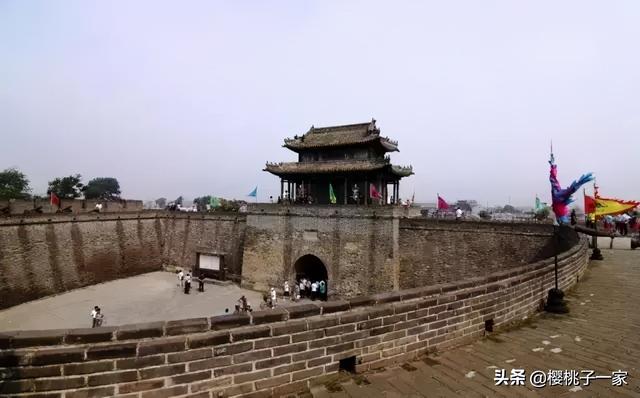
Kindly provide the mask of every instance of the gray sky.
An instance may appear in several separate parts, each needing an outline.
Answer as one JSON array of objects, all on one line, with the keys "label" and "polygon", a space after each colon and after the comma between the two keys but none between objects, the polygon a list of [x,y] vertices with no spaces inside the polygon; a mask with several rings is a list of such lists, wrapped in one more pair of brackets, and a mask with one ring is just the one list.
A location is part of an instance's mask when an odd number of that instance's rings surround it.
[{"label": "gray sky", "polygon": [[127,199],[211,195],[242,198],[257,184],[261,201],[279,192],[278,178],[262,171],[265,161],[293,161],[296,154],[281,147],[283,138],[306,132],[309,127],[363,122],[375,117],[384,134],[399,141],[400,153],[391,154],[394,164],[413,165],[416,174],[401,183],[401,197],[411,196],[415,189],[416,201],[433,202],[438,191],[446,200],[475,199],[482,203],[532,205],[536,194],[549,201],[548,164],[549,141],[553,139],[561,184],[567,185],[585,171],[595,172],[603,195],[640,200],[638,165],[640,145],[640,4],[636,1],[434,1],[430,2],[318,1],[17,1],[0,0],[0,169],[15,166],[27,173],[35,193],[45,192],[48,179],[80,172],[86,180],[100,176],[116,176]]}]

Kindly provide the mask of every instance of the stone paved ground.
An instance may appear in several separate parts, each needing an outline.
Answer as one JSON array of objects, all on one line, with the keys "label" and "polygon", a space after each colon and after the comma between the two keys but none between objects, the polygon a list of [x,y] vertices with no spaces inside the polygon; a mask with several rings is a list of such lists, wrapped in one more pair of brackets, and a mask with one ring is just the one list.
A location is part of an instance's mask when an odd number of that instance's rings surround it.
[{"label": "stone paved ground", "polygon": [[[634,251],[602,251],[606,259],[602,262],[591,262],[588,271],[577,286],[567,296],[571,311],[567,316],[542,315],[516,329],[492,335],[472,344],[379,372],[351,377],[343,375],[337,380],[311,389],[313,394],[317,398],[380,397],[547,397],[640,397],[640,250]],[[596,375],[611,375],[612,371],[628,371],[627,385],[615,388],[609,379],[592,380],[590,385],[577,387],[557,386],[536,389],[528,382],[531,371],[552,369],[594,370]],[[513,368],[526,370],[527,380],[525,386],[496,386],[494,380],[496,369],[506,369],[507,376]]]},{"label": "stone paved ground", "polygon": [[91,326],[90,312],[94,305],[100,306],[105,314],[106,326],[111,326],[132,323],[179,319],[208,316],[222,315],[227,307],[233,313],[235,303],[243,293],[256,308],[261,300],[261,293],[239,288],[235,285],[223,286],[206,283],[204,293],[197,292],[197,282],[192,283],[192,289],[190,295],[185,295],[177,285],[177,275],[167,272],[153,272],[137,276],[99,284],[26,303],[0,311],[0,331],[34,329],[78,328]]}]

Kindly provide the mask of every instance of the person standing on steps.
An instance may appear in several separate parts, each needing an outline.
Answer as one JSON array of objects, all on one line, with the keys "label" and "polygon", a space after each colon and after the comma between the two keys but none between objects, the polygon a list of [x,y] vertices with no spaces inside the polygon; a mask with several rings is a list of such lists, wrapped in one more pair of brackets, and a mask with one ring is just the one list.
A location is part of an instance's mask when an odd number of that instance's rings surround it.
[{"label": "person standing on steps", "polygon": [[290,300],[290,291],[289,282],[285,280],[283,288],[284,295],[283,300]]}]

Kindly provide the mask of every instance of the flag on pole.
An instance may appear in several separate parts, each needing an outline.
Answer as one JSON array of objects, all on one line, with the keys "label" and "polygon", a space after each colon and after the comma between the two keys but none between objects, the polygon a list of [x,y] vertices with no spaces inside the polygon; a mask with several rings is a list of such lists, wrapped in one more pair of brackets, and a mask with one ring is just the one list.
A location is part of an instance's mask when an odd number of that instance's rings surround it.
[{"label": "flag on pole", "polygon": [[246,196],[257,198],[257,186]]},{"label": "flag on pole", "polygon": [[587,214],[591,214],[596,212],[596,202],[594,198],[588,195],[585,194],[583,189],[584,197],[584,203],[585,213]]},{"label": "flag on pole", "polygon": [[209,202],[210,208],[216,208],[220,206],[220,201],[218,197],[211,196]]},{"label": "flag on pole", "polygon": [[640,205],[640,202],[634,201],[627,201],[615,199],[596,197],[595,198],[585,195],[585,213],[590,214],[595,213],[595,217],[601,217],[607,215],[615,215],[625,213],[632,210]]},{"label": "flag on pole", "polygon": [[332,186],[330,182],[329,187],[329,195],[330,203],[332,204],[336,204],[337,200]]},{"label": "flag on pole", "polygon": [[544,202],[541,202],[538,196],[536,196],[535,201],[535,211],[536,213],[543,210],[548,207],[548,204]]},{"label": "flag on pole", "polygon": [[50,203],[53,207],[54,206],[60,207],[60,200],[58,196],[53,192],[51,192],[50,195]]},{"label": "flag on pole", "polygon": [[377,190],[374,184],[370,184],[370,197],[373,198],[377,199],[381,199],[381,195],[380,194]]},{"label": "flag on pole", "polygon": [[437,198],[438,202],[437,203],[437,209],[440,210],[448,210],[449,208],[449,204],[441,197],[440,197],[438,193]]}]

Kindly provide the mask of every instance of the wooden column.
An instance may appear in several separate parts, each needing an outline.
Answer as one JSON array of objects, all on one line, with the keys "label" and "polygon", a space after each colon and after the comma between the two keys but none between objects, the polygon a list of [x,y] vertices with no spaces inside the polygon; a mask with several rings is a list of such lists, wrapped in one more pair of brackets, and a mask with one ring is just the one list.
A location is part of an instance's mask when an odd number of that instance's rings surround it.
[{"label": "wooden column", "polygon": [[280,198],[281,200],[285,198],[283,196],[284,192],[284,181],[281,177],[281,189]]},{"label": "wooden column", "polygon": [[346,178],[345,176],[344,181],[344,202],[345,206],[347,204],[348,196],[347,192],[348,188],[347,176]]}]

